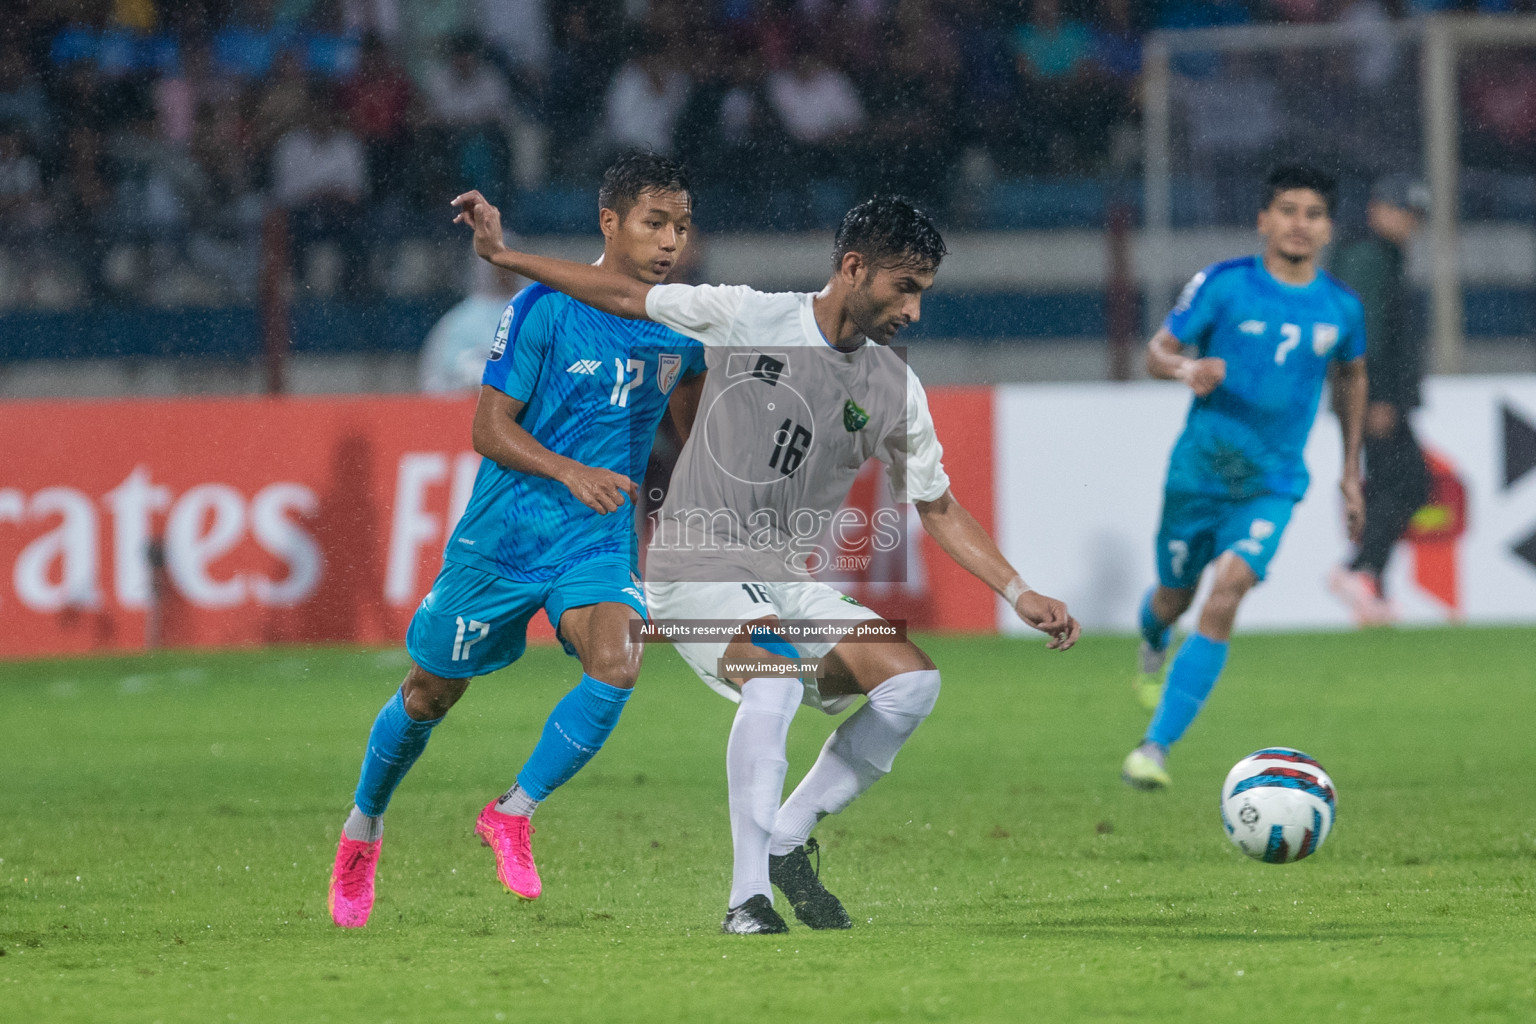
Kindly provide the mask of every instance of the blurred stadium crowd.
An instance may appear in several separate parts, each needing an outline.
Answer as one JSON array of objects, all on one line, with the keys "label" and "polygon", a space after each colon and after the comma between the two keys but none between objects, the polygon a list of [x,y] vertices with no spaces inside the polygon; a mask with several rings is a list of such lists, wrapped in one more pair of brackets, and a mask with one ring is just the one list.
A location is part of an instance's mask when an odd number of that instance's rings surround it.
[{"label": "blurred stadium crowd", "polygon": [[[1457,4],[1408,0],[665,0],[10,0],[0,51],[0,308],[66,308],[109,299],[186,306],[251,301],[256,289],[260,226],[273,210],[285,212],[297,262],[321,292],[356,298],[459,290],[462,269],[432,256],[448,227],[445,199],[471,184],[505,207],[519,232],[589,230],[593,176],[617,149],[638,145],[683,156],[695,173],[702,221],[710,228],[762,230],[825,227],[857,194],[884,187],[912,194],[962,227],[1034,227],[995,213],[984,197],[996,183],[1032,179],[1102,181],[1135,172],[1142,37],[1155,28],[1341,20],[1367,26]],[[1526,167],[1536,153],[1536,64],[1518,58],[1485,86],[1493,162]],[[1498,11],[1532,7],[1531,0],[1486,0],[1460,8]]]}]

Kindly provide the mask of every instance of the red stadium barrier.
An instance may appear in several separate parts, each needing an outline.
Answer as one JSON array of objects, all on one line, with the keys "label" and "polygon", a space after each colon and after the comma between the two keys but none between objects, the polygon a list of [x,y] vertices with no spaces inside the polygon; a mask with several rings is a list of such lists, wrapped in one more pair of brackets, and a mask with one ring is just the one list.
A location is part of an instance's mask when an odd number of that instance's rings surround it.
[{"label": "red stadium barrier", "polygon": [[[140,650],[148,646],[205,647],[314,642],[400,643],[412,612],[434,577],[448,530],[466,501],[479,461],[469,442],[473,400],[371,397],[28,402],[0,404],[0,658]],[[929,394],[956,493],[986,526],[992,519],[991,391],[964,389]],[[952,566],[924,537],[925,576],[896,595],[864,594],[872,606],[921,628],[991,629],[995,618],[989,593]],[[541,616],[537,634],[551,635]]]}]

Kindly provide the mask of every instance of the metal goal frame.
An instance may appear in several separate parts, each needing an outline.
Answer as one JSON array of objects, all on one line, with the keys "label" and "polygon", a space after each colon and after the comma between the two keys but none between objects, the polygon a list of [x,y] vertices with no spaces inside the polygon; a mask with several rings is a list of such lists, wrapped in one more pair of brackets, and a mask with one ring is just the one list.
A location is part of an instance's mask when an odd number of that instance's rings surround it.
[{"label": "metal goal frame", "polygon": [[[1382,40],[1418,44],[1423,173],[1433,198],[1426,233],[1431,265],[1430,320],[1434,370],[1443,373],[1457,372],[1463,367],[1464,333],[1462,278],[1459,255],[1460,102],[1457,70],[1463,53],[1471,47],[1536,46],[1536,16],[1438,15],[1365,28],[1340,24],[1252,26],[1153,32],[1144,48],[1144,227],[1153,252],[1163,248],[1172,231],[1172,59],[1179,54],[1195,52],[1255,52],[1344,46]],[[1160,317],[1172,297],[1170,288],[1149,274],[1153,294],[1149,295],[1148,315]]]}]

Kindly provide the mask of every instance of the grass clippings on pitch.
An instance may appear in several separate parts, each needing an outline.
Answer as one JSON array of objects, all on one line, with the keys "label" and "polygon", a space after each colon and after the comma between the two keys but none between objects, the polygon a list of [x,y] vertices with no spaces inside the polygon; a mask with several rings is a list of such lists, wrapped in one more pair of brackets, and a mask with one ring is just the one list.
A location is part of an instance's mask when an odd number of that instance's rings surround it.
[{"label": "grass clippings on pitch", "polygon": [[[399,652],[310,649],[0,664],[0,1019],[6,1022],[385,1021],[1225,1021],[1241,1018],[1338,1021],[1531,1021],[1536,1016],[1536,807],[1531,740],[1536,711],[1536,630],[1449,631],[1237,638],[1226,677],[1171,763],[1176,788],[1156,795],[1128,791],[1117,768],[1146,723],[1128,688],[1134,641],[1092,638],[1063,656],[1007,639],[927,640],[946,692],[887,780],[821,829],[824,877],[856,919],[854,931],[750,938],[718,935],[730,873],[722,750],[734,708],[698,684],[671,651],[653,649],[638,693],[604,753],[538,812],[535,844],[546,896],[524,905],[498,888],[490,855],[471,834],[476,811],[509,784],[555,699],[574,681],[575,663],[547,647],[470,688],[399,792],[390,813],[373,922],[350,933],[329,923],[324,890],[370,720],[404,672]],[[1319,758],[1339,786],[1339,823],[1323,850],[1300,865],[1249,862],[1224,838],[1216,811],[1219,782],[1238,757],[1273,743],[1296,746]],[[832,721],[805,709],[793,727],[791,783],[808,767]]]}]

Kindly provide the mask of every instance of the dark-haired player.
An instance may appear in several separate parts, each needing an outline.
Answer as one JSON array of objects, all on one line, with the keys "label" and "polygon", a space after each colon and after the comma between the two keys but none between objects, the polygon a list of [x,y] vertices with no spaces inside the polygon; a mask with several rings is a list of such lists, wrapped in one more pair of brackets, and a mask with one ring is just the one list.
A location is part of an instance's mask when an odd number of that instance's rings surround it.
[{"label": "dark-haired player", "polygon": [[[1136,690],[1143,703],[1156,708],[1143,742],[1125,758],[1121,775],[1129,785],[1149,790],[1169,785],[1165,756],[1197,715],[1223,669],[1235,616],[1244,594],[1263,579],[1293,510],[1309,484],[1302,453],[1316,414],[1324,379],[1332,373],[1334,404],[1343,432],[1342,490],[1350,535],[1357,538],[1364,518],[1359,447],[1366,394],[1365,338],[1361,303],[1351,290],[1317,266],[1318,256],[1331,237],[1335,183],[1331,176],[1307,166],[1276,167],[1267,177],[1257,224],[1264,245],[1261,254],[1217,263],[1195,275],[1148,346],[1147,365],[1152,376],[1185,382],[1195,394],[1184,430],[1171,453],[1156,549],[1159,583],[1142,600],[1139,625],[1143,640]],[[1173,623],[1190,607],[1203,571],[1214,562],[1215,579],[1194,630],[1177,650],[1163,684],[1160,677]]]},{"label": "dark-haired player", "polygon": [[[797,524],[827,522],[838,513],[862,464],[871,456],[887,464],[895,498],[914,502],[925,529],[954,560],[1006,598],[1024,622],[1050,635],[1051,649],[1070,649],[1080,630],[1063,603],[1032,591],[952,493],[922,386],[888,343],[919,316],[921,301],[947,251],[930,218],[900,198],[881,196],[848,212],[837,234],[831,278],[819,293],[763,293],[744,286],[655,286],[601,279],[580,265],[511,252],[502,245],[497,212],[474,193],[457,199],[483,257],[619,315],[655,320],[705,343],[711,373],[657,525],[646,566],[653,621],[706,619],[726,623],[726,636],[676,643],[680,654],[708,685],[740,704],[726,749],[729,802],[735,859],[724,932],[777,934],[787,927],[772,905],[772,884],[782,889],[801,921],[814,928],[848,928],[852,920],[810,865],[811,831],[822,817],[838,812],[891,769],[894,756],[936,704],[941,679],[931,660],[911,641],[859,642],[845,638],[862,624],[883,625],[878,615],[813,577],[814,535]],[[788,728],[800,703],[838,714],[862,696],[867,700],[831,734],[816,762],[781,808]],[[788,620],[812,620],[830,632],[792,642],[774,627]],[[739,659],[764,665],[760,671],[733,669],[724,662]],[[820,663],[819,679],[800,658]]]},{"label": "dark-haired player", "polygon": [[[358,928],[366,923],[374,898],[374,874],[381,847],[382,817],[395,788],[421,753],[433,728],[466,690],[471,678],[501,669],[523,655],[528,620],[543,607],[567,652],[580,658],[583,673],[577,686],[557,704],[513,788],[482,810],[475,829],[495,853],[498,876],[508,890],[530,900],[542,889],[532,858],[530,817],[538,803],[570,778],[596,753],[616,725],[640,670],[642,647],[630,639],[629,622],[647,615],[637,564],[632,505],[658,423],[678,385],[704,370],[699,344],[661,325],[616,317],[537,284],[516,295],[502,316],[485,370],[473,427],[474,448],[484,456],[468,505],[446,545],[443,568],[410,622],[406,644],[414,665],[372,727],[351,814],[345,823],[333,871],[329,902],[336,925]],[[666,279],[686,243],[691,223],[690,185],[680,165],[650,153],[621,157],[605,174],[599,196],[603,257],[587,269],[595,280],[646,289]]]}]

